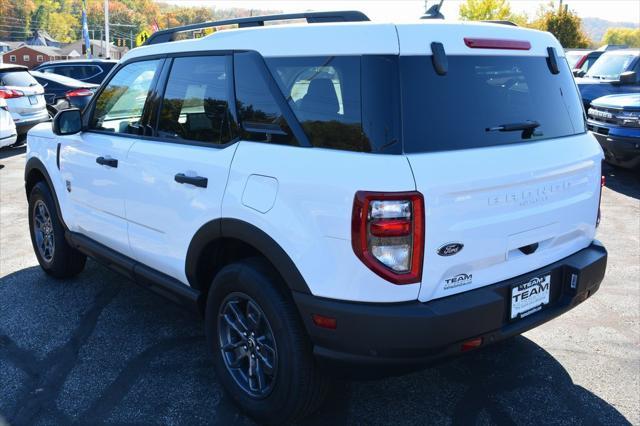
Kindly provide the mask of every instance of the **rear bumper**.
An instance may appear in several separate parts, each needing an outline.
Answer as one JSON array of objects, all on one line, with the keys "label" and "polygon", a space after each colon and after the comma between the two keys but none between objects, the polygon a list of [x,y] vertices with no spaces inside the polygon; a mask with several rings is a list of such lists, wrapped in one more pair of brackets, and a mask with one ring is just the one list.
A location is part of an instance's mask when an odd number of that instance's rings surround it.
[{"label": "rear bumper", "polygon": [[611,127],[607,128],[596,122],[589,122],[589,128],[600,144],[604,152],[606,161],[619,166],[627,168],[631,168],[640,167],[640,129]]},{"label": "rear bumper", "polygon": [[[321,362],[349,366],[420,366],[444,357],[461,353],[461,344],[470,339],[481,337],[483,346],[524,332],[560,315],[576,306],[597,291],[604,276],[607,260],[607,250],[597,241],[592,245],[562,260],[527,274],[478,289],[423,303],[417,301],[391,304],[379,304],[344,302],[315,297],[307,294],[295,293],[294,297],[306,328],[314,346],[314,353]],[[551,273],[551,291],[550,302],[542,310],[518,320],[510,321],[510,289],[514,285],[545,273]],[[337,318],[337,329],[331,330],[317,327],[312,320],[313,313]],[[576,275],[577,281],[571,287],[572,275]]]}]

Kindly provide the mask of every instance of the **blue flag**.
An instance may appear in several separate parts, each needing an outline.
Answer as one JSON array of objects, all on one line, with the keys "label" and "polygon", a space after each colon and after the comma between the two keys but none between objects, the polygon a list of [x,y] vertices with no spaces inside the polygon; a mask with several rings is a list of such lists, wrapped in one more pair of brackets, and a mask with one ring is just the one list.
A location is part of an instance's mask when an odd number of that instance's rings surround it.
[{"label": "blue flag", "polygon": [[87,58],[91,58],[91,49],[88,28],[86,10],[86,0],[82,0],[82,34],[85,45],[85,54]]}]

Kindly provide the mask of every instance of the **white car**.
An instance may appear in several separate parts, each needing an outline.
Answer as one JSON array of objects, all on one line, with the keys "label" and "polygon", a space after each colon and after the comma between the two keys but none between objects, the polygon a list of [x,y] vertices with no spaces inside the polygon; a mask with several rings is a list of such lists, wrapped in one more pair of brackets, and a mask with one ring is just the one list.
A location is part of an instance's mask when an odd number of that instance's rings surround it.
[{"label": "white car", "polygon": [[[371,23],[359,12],[322,12],[231,20],[155,32],[144,46],[127,52],[84,111],[69,110],[59,113],[51,126],[41,124],[29,133],[25,176],[32,243],[43,271],[61,279],[81,273],[87,255],[101,260],[138,283],[202,311],[217,378],[241,408],[262,423],[290,422],[312,412],[324,400],[335,366],[407,369],[517,335],[572,309],[597,291],[605,273],[607,250],[594,239],[599,218],[602,149],[586,129],[582,105],[561,45],[551,34],[507,25],[429,20],[401,24]],[[172,41],[181,31],[236,23],[241,27],[194,40]],[[264,21],[306,18],[309,24],[263,26]]]},{"label": "white car", "polygon": [[17,138],[16,128],[11,115],[8,110],[5,99],[0,96],[0,148],[13,145],[16,142]]},{"label": "white car", "polygon": [[19,138],[26,134],[31,128],[38,124],[49,120],[44,94],[44,89],[29,73],[27,68],[19,65],[5,64],[0,64],[0,98],[4,99],[15,124],[18,137]]}]

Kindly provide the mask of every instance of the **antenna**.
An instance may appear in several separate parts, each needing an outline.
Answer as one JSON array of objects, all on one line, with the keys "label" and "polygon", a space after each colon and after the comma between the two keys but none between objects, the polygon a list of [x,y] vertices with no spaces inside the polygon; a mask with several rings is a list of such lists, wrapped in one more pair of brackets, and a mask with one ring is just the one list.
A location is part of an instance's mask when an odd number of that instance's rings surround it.
[{"label": "antenna", "polygon": [[[420,19],[445,19],[443,14],[440,11],[441,8],[444,1],[445,0],[440,0],[440,2],[431,6]],[[425,7],[426,5],[426,0],[425,2]]]}]

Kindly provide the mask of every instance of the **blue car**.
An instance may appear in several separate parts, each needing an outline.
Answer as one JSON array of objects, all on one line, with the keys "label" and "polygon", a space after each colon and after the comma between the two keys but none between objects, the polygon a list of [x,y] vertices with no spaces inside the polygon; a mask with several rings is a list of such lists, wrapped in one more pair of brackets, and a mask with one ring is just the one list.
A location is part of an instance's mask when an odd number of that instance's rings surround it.
[{"label": "blue car", "polygon": [[593,100],[607,95],[633,93],[640,93],[640,50],[636,49],[624,49],[620,50],[608,51],[601,55],[583,77],[575,79],[581,94],[585,110],[589,109]]},{"label": "blue car", "polygon": [[605,160],[612,165],[628,168],[640,168],[640,94],[635,94],[624,94],[610,95],[598,98],[591,102],[591,106],[588,110],[588,128],[595,136],[601,145],[605,154]]}]

